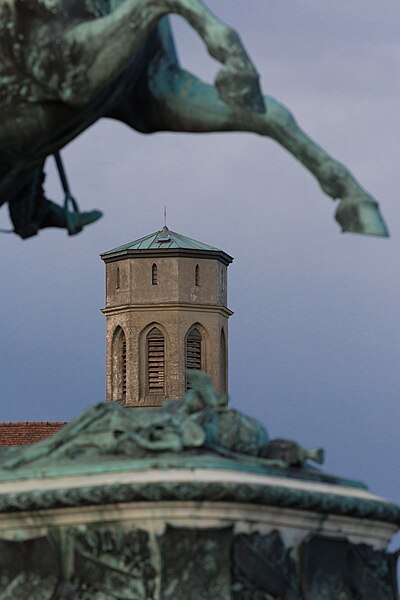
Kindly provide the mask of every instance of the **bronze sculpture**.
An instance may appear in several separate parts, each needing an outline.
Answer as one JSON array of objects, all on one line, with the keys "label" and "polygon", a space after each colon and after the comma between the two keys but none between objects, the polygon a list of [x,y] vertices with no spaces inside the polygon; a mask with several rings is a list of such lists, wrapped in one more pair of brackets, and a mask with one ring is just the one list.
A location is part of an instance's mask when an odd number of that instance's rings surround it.
[{"label": "bronze sculpture", "polygon": [[[323,450],[307,451],[291,440],[270,440],[266,429],[259,421],[229,407],[227,395],[219,396],[214,390],[210,377],[204,371],[188,370],[187,375],[191,387],[181,401],[169,401],[161,409],[147,408],[126,411],[124,406],[114,402],[99,404],[89,409],[77,422],[64,427],[54,435],[40,443],[23,449],[7,448],[2,454],[5,469],[12,469],[27,465],[36,465],[51,455],[57,460],[90,457],[99,450],[102,455],[120,455],[138,459],[170,453],[182,455],[187,451],[199,449],[209,450],[225,458],[231,458],[240,463],[244,458],[247,462],[253,458],[253,464],[263,467],[307,466],[308,459],[323,464]],[[100,445],[93,445],[90,441],[92,427],[101,439]]]},{"label": "bronze sculpture", "polygon": [[217,395],[207,374],[194,370],[187,373],[191,388],[181,401],[171,401],[162,408],[127,408],[114,401],[91,407],[53,435],[34,445],[7,448],[0,453],[0,594],[1,600],[170,600],[190,598],[194,600],[398,600],[396,565],[398,552],[388,553],[386,545],[400,524],[400,507],[370,493],[364,484],[328,474],[307,463],[312,456],[290,440],[269,440],[264,424],[228,406],[226,397]]},{"label": "bronze sculpture", "polygon": [[[288,110],[271,97],[261,95],[257,73],[237,34],[213,15],[200,0],[1,0],[0,8],[0,204],[8,201],[15,230],[21,237],[29,237],[45,226],[66,227],[70,234],[76,233],[85,225],[99,218],[100,212],[84,213],[65,211],[45,198],[43,188],[43,165],[46,157],[58,151],[102,116],[115,118],[144,133],[160,131],[200,132],[225,131],[248,131],[273,138],[284,147],[316,177],[325,193],[340,200],[335,216],[344,231],[383,236],[389,235],[376,202],[358,183],[345,167],[333,159],[301,130]],[[202,37],[210,54],[223,65],[213,86],[202,83],[180,67],[167,16],[170,12],[181,15]]]}]

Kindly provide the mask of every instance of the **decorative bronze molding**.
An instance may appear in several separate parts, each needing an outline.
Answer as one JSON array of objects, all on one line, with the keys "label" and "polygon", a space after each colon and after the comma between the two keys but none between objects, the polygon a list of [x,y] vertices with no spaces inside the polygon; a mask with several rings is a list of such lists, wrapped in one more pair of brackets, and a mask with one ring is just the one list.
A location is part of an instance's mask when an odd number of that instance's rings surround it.
[{"label": "decorative bronze molding", "polygon": [[343,496],[330,493],[326,493],[276,486],[236,483],[201,482],[197,481],[187,483],[167,481],[167,482],[119,484],[51,490],[34,490],[27,492],[4,494],[0,496],[0,512],[5,513],[71,507],[105,505],[113,503],[138,502],[183,501],[233,502],[285,508],[385,522],[400,526],[400,507],[396,504],[374,500]]}]

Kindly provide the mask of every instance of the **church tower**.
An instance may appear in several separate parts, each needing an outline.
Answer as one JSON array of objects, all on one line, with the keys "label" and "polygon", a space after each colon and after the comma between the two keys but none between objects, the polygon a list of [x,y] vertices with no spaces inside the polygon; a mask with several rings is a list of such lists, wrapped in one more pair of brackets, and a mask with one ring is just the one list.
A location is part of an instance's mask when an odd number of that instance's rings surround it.
[{"label": "church tower", "polygon": [[233,259],[223,251],[171,231],[165,226],[159,231],[101,254],[106,266],[106,305],[103,311],[106,317],[106,395],[108,401],[118,401],[128,406],[160,406],[165,399],[180,399],[187,390],[186,369],[202,369],[210,375],[216,390],[220,393],[227,392],[228,370],[228,318],[232,313],[227,307],[227,268]]}]

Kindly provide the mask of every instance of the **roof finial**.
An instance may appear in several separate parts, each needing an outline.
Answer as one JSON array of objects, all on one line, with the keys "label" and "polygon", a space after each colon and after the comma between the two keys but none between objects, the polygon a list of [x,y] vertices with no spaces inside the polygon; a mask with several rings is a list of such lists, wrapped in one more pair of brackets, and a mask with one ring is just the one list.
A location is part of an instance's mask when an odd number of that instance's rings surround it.
[{"label": "roof finial", "polygon": [[165,204],[164,209],[164,227],[167,227],[167,207]]}]

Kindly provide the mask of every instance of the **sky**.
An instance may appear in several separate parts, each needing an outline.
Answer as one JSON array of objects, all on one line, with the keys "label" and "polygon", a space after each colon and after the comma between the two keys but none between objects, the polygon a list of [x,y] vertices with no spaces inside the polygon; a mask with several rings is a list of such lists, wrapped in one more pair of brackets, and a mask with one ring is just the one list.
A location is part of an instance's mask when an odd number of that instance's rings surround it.
[{"label": "sky", "polygon": [[[13,235],[0,235],[0,421],[70,420],[90,405],[105,400],[105,319],[100,310],[104,305],[104,266],[98,254],[162,228],[164,204],[168,206],[168,225],[172,230],[220,248],[236,258],[229,269],[229,307],[235,312],[229,323],[229,389],[232,406],[262,420],[272,437],[295,439],[307,448],[325,447],[327,471],[366,482],[375,493],[400,502],[400,350],[400,204],[399,100],[400,96],[400,4],[395,0],[379,4],[362,0],[331,2],[316,0],[213,0],[207,3],[217,15],[237,30],[260,73],[263,90],[289,107],[302,127],[328,151],[344,163],[379,202],[392,235],[389,240],[341,234],[333,216],[335,205],[320,189],[313,177],[274,141],[249,134],[162,134],[142,135],[117,122],[102,120],[65,148],[63,154],[71,186],[84,211],[99,207],[106,216],[76,237],[68,237],[62,230],[46,230],[25,242]],[[202,42],[180,18],[172,18],[182,65],[209,82],[219,67],[208,55]],[[62,192],[49,158],[47,184],[48,196],[62,203]],[[6,208],[0,210],[0,227],[10,227]]]}]

